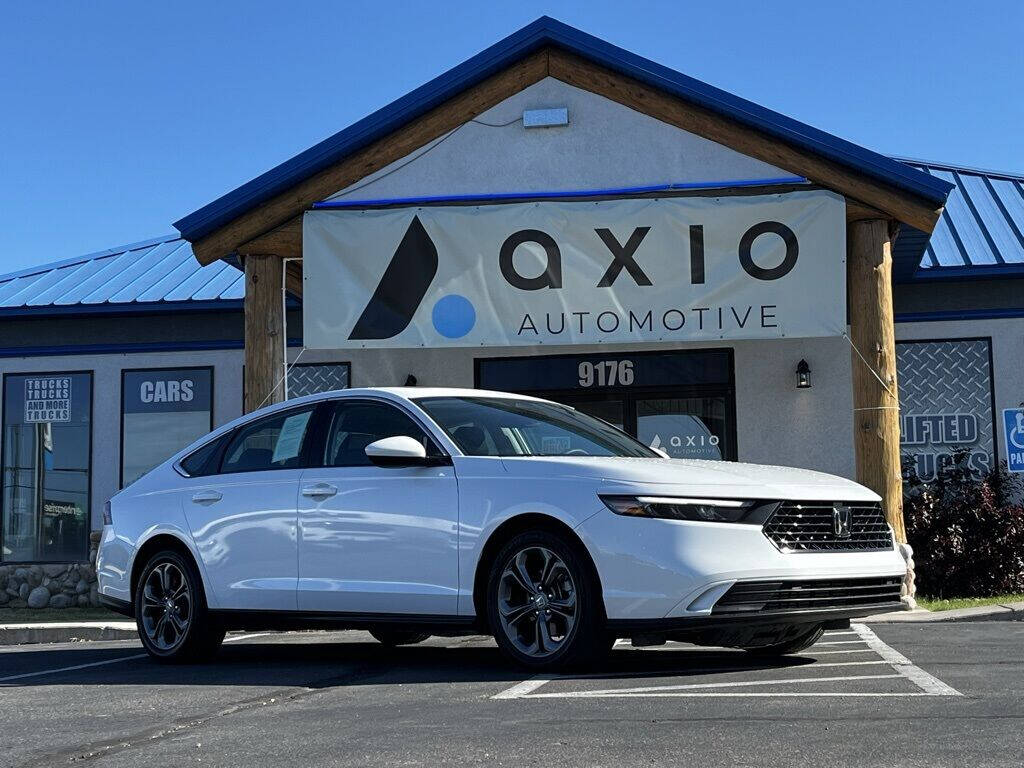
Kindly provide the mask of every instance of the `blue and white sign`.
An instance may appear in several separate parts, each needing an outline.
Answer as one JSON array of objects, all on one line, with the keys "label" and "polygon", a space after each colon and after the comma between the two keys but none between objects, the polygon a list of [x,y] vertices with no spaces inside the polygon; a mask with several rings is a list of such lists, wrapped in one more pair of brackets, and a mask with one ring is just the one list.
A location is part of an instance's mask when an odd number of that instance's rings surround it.
[{"label": "blue and white sign", "polygon": [[1010,472],[1024,472],[1024,408],[1003,410],[1006,445],[1006,452],[1008,468]]}]

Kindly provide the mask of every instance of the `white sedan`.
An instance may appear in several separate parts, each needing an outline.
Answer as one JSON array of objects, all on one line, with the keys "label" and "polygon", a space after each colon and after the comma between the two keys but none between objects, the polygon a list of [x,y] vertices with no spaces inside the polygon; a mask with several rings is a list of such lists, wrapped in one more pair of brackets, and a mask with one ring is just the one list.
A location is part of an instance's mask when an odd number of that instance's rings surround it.
[{"label": "white sedan", "polygon": [[666,458],[618,429],[566,406],[522,395],[459,389],[394,388],[341,390],[274,405],[225,425],[142,477],[108,501],[98,567],[101,602],[136,619],[145,650],[159,661],[190,661],[214,653],[228,628],[363,628],[387,644],[414,643],[433,635],[488,633],[515,662],[539,669],[594,660],[620,636],[645,645],[672,639],[776,654],[797,652],[813,643],[825,628],[841,626],[856,617],[899,608],[905,566],[874,492],[842,478],[799,469]]}]

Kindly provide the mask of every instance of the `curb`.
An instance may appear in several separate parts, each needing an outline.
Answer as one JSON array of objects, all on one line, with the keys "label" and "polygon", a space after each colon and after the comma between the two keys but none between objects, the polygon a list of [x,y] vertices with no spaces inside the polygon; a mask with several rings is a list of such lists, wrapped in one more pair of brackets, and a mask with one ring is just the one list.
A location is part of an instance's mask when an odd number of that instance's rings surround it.
[{"label": "curb", "polygon": [[1024,621],[1024,602],[1013,602],[1011,603],[979,606],[936,612],[921,609],[905,612],[896,612],[871,616],[861,620],[865,623],[901,624],[906,623],[948,623],[1002,621]]},{"label": "curb", "polygon": [[12,645],[54,643],[65,643],[79,641],[125,640],[137,638],[136,623],[128,621],[115,621],[113,622],[93,622],[18,624],[0,625],[0,645]]}]

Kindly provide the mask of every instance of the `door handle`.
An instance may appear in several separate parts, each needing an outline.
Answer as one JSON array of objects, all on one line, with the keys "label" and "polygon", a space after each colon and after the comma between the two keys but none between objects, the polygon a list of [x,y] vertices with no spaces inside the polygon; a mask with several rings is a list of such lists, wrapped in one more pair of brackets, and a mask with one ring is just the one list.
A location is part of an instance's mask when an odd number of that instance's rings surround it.
[{"label": "door handle", "polygon": [[192,497],[192,501],[195,503],[214,503],[222,499],[222,495],[220,492],[211,490],[212,491],[200,491],[195,493]]},{"label": "door handle", "polygon": [[326,483],[318,483],[314,485],[304,487],[301,492],[303,496],[314,498],[326,498],[335,495],[338,489],[334,486]]}]

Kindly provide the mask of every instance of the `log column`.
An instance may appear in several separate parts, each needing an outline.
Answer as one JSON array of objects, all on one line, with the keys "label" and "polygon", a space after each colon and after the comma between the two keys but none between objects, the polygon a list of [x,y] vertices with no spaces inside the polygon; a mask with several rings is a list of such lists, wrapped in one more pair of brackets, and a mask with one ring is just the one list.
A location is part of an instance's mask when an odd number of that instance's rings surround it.
[{"label": "log column", "polygon": [[906,543],[902,505],[902,484],[900,460],[900,433],[891,273],[892,269],[892,247],[891,222],[883,218],[848,222],[847,239],[847,271],[850,308],[850,337],[857,350],[852,350],[854,433],[857,481],[875,491],[882,497],[885,514],[899,542]]},{"label": "log column", "polygon": [[246,414],[261,407],[282,401],[284,397],[284,384],[283,380],[285,355],[283,291],[283,260],[275,255],[251,254],[244,257],[245,284],[244,317],[245,368],[244,409]]}]

